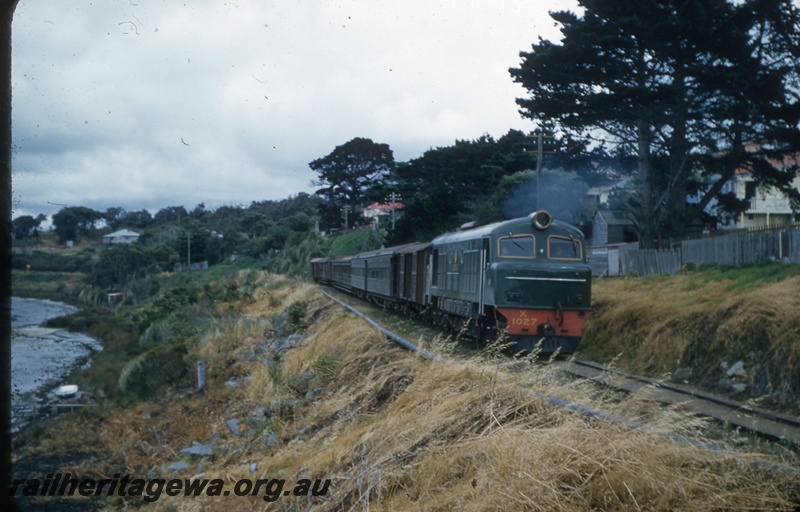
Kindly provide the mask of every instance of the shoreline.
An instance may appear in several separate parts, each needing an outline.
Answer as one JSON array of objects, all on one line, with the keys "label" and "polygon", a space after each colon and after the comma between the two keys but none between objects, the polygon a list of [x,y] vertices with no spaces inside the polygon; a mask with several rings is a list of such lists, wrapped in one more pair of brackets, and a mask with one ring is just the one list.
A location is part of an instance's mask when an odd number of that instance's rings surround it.
[{"label": "shoreline", "polygon": [[12,386],[11,395],[12,417],[12,434],[18,433],[42,412],[42,407],[56,399],[52,392],[60,385],[67,384],[64,380],[75,371],[90,365],[94,357],[103,347],[99,341],[83,333],[70,332],[65,329],[44,327],[42,324],[51,319],[66,316],[78,311],[77,307],[47,299],[37,299],[12,296],[11,348],[12,354]]}]

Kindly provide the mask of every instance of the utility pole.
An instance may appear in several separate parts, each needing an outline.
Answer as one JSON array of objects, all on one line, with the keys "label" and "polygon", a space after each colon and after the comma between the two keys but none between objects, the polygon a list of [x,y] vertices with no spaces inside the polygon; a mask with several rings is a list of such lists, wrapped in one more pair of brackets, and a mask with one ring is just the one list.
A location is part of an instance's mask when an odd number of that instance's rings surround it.
[{"label": "utility pole", "polygon": [[389,199],[391,206],[391,228],[394,232],[396,221],[396,203],[402,201],[402,197],[394,192],[392,192]]},{"label": "utility pole", "polygon": [[540,210],[542,206],[541,201],[542,179],[542,165],[544,154],[547,153],[551,154],[555,152],[555,137],[551,134],[546,134],[541,130],[535,134],[536,146],[535,150],[531,149],[531,144],[534,134],[529,134],[523,144],[523,151],[527,153],[531,153],[535,151],[537,155],[537,164],[536,168],[537,182],[536,210]]},{"label": "utility pole", "polygon": [[190,271],[191,269],[191,232],[187,232],[187,270]]},{"label": "utility pole", "polygon": [[541,173],[543,154],[543,136],[541,130],[537,136],[537,166],[536,170],[537,176],[537,189],[536,208],[537,212],[541,207]]},{"label": "utility pole", "polygon": [[349,212],[351,208],[349,205],[344,205],[341,209],[344,213],[344,229],[347,230],[348,228],[348,212]]}]

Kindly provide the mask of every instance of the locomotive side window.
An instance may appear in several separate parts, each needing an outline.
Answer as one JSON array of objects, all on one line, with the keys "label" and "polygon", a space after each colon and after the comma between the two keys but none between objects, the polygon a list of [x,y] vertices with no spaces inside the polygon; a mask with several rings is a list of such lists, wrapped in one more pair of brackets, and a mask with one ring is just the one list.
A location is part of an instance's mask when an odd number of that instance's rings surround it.
[{"label": "locomotive side window", "polygon": [[498,241],[499,248],[498,253],[502,258],[534,258],[534,238],[529,235],[525,235],[521,236],[512,236],[500,238]]},{"label": "locomotive side window", "polygon": [[548,238],[548,254],[550,259],[577,260],[583,260],[582,244],[579,240],[572,238],[558,237],[552,236]]}]

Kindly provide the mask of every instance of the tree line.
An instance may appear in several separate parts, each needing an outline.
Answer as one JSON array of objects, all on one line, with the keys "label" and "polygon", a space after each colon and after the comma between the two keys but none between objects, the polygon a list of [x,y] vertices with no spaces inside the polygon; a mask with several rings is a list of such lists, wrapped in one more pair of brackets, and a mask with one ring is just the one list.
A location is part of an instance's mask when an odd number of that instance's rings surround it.
[{"label": "tree line", "polygon": [[85,271],[88,283],[103,288],[115,287],[160,271],[171,270],[179,263],[206,261],[213,265],[235,254],[260,258],[300,243],[314,231],[314,213],[322,200],[304,192],[286,199],[275,201],[255,201],[247,206],[225,206],[212,210],[202,203],[189,210],[182,206],[168,206],[153,214],[146,210],[128,211],[120,207],[112,207],[102,212],[85,206],[65,207],[52,216],[53,230],[60,244],[70,240],[78,243],[88,237],[98,241],[101,234],[120,229],[132,229],[140,235],[137,243],[115,245],[99,252],[77,251],[75,255],[45,253],[36,250],[36,239],[45,216],[39,214],[32,224],[26,215],[12,220],[19,245],[27,245],[34,250],[16,254],[13,263],[15,268],[24,269],[30,263],[35,270]]},{"label": "tree line", "polygon": [[[356,138],[337,147],[328,155],[308,164],[320,177],[313,183],[319,187],[316,193],[323,201],[320,206],[320,224],[325,229],[343,228],[346,208],[349,227],[363,223],[362,209],[372,202],[388,204],[392,196],[402,198],[403,215],[389,235],[389,243],[397,243],[426,240],[469,221],[490,221],[528,214],[538,208],[554,209],[558,217],[573,223],[587,225],[594,210],[583,200],[589,186],[608,178],[607,172],[592,164],[592,158],[601,156],[569,151],[547,156],[547,171],[541,183],[530,171],[536,167],[537,154],[524,151],[526,134],[518,130],[511,130],[497,140],[486,134],[474,140],[458,140],[451,146],[432,148],[419,157],[406,162],[396,162],[388,144],[375,142],[367,138]],[[535,204],[537,185],[544,190],[542,205]]]}]

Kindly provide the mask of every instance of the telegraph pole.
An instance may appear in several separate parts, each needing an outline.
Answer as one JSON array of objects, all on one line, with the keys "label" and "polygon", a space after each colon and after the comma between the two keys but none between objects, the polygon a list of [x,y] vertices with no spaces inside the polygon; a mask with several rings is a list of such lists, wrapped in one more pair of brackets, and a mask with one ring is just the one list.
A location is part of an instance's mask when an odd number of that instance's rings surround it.
[{"label": "telegraph pole", "polygon": [[396,222],[396,202],[402,201],[402,197],[394,192],[392,192],[389,199],[391,206],[391,225],[392,231],[394,231]]},{"label": "telegraph pole", "polygon": [[541,174],[543,154],[543,136],[541,130],[537,136],[537,166],[536,170],[537,176],[537,189],[536,208],[537,212],[541,207]]},{"label": "telegraph pole", "polygon": [[349,212],[351,208],[349,205],[344,205],[341,209],[344,213],[344,229],[347,230],[348,228],[348,212]]},{"label": "telegraph pole", "polygon": [[[553,134],[546,134],[541,130],[537,133],[528,135],[523,143],[523,151],[527,153],[531,153],[535,151],[537,156],[537,163],[536,167],[537,183],[536,208],[538,211],[542,206],[541,201],[542,179],[542,166],[543,158],[545,153],[555,153],[555,140]],[[536,149],[534,150],[529,148],[532,146],[531,141],[535,137],[536,143]]]}]

